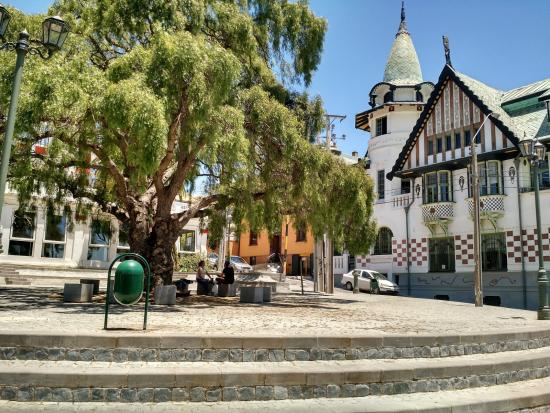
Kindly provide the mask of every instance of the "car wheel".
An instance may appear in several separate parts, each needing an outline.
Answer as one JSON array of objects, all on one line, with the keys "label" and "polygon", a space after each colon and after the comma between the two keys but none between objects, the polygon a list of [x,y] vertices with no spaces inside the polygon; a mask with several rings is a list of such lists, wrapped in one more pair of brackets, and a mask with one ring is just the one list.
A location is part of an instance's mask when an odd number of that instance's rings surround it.
[{"label": "car wheel", "polygon": [[346,288],[348,291],[352,291],[353,290],[353,286],[352,286],[351,282],[347,282],[346,284]]}]

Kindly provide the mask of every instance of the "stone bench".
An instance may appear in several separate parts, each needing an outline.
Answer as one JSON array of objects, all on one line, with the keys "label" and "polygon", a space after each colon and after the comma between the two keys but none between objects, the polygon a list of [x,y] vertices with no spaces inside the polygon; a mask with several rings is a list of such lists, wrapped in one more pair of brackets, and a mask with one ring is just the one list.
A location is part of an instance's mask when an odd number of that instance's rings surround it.
[{"label": "stone bench", "polygon": [[80,279],[80,284],[91,284],[93,287],[93,295],[99,294],[100,280],[98,279],[82,278],[84,279]]},{"label": "stone bench", "polygon": [[234,283],[232,284],[218,284],[218,297],[235,297],[236,295],[236,284]]},{"label": "stone bench", "polygon": [[92,302],[94,284],[77,284],[65,283],[63,293],[63,302],[78,303]]},{"label": "stone bench", "polygon": [[259,273],[251,273],[244,275],[240,275],[238,279],[235,282],[240,289],[240,302],[245,303],[257,303],[270,302],[271,300],[273,287],[278,283],[270,277]]}]

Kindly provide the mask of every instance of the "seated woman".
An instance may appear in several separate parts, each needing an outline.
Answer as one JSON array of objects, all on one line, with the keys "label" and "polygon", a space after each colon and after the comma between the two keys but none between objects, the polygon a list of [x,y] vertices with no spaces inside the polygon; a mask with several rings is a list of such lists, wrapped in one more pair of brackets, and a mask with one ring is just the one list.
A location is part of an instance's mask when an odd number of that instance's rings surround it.
[{"label": "seated woman", "polygon": [[216,278],[217,283],[220,284],[233,284],[234,282],[234,270],[232,266],[230,265],[230,261],[226,260],[224,264],[224,268],[221,275]]},{"label": "seated woman", "polygon": [[200,294],[199,291],[205,292],[206,294],[210,294],[213,284],[212,277],[208,273],[205,267],[205,261],[201,260],[198,265],[197,273],[196,277],[197,285],[197,294]]}]

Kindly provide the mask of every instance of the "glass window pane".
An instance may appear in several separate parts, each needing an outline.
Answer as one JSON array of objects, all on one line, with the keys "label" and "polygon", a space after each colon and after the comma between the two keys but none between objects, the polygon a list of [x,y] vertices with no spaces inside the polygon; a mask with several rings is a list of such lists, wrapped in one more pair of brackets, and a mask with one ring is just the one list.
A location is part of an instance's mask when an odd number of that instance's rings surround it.
[{"label": "glass window pane", "polygon": [[91,231],[90,244],[95,245],[109,245],[110,237],[109,233],[110,229],[110,223],[107,221],[93,220],[91,226]]},{"label": "glass window pane", "polygon": [[88,250],[87,259],[90,260],[108,261],[108,248],[104,247],[89,247]]},{"label": "glass window pane", "polygon": [[34,235],[35,213],[31,212],[16,211],[14,215],[13,223],[12,228],[12,238],[20,238],[33,239]]},{"label": "glass window pane", "polygon": [[193,252],[195,252],[195,231],[184,231],[180,238],[180,251]]},{"label": "glass window pane", "polygon": [[447,172],[440,172],[438,173],[439,185],[439,192],[440,194],[439,198],[439,202],[447,202],[450,200],[449,187],[449,173]]},{"label": "glass window pane", "polygon": [[64,256],[64,251],[65,245],[63,244],[55,244],[45,243],[43,246],[42,256],[48,258],[63,258]]},{"label": "glass window pane", "polygon": [[10,240],[8,252],[9,255],[30,256],[32,256],[33,244],[32,242],[24,241],[20,241]]},{"label": "glass window pane", "polygon": [[66,221],[66,216],[53,215],[48,212],[46,217],[45,240],[52,241],[58,241],[62,242],[65,241]]},{"label": "glass window pane", "polygon": [[488,188],[487,189],[489,194],[495,195],[500,193],[499,188],[500,177],[499,176],[499,166],[498,162],[492,161],[487,163],[487,184]]}]

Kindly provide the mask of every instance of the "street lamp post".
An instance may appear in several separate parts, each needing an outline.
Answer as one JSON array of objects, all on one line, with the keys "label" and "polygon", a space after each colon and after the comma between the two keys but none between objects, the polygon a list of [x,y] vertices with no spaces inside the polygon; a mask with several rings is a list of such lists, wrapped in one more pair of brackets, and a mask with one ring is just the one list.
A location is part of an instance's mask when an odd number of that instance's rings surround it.
[{"label": "street lamp post", "polygon": [[[46,18],[42,25],[42,40],[31,40],[29,34],[26,30],[20,31],[17,42],[4,42],[4,36],[11,18],[9,11],[0,3],[0,41],[0,50],[16,52],[16,62],[8,115],[6,125],[5,136],[3,144],[0,168],[0,219],[1,217],[4,201],[8,170],[15,124],[16,114],[20,91],[21,82],[25,60],[27,54],[37,55],[44,59],[49,59],[57,51],[62,47],[69,32],[69,27],[67,23],[58,16]],[[2,227],[0,221],[0,253],[2,248]],[[30,45],[35,43],[37,46]]]},{"label": "street lamp post", "polygon": [[546,146],[537,140],[539,139],[527,138],[525,132],[523,139],[519,141],[519,146],[522,156],[529,160],[533,168],[534,183],[537,231],[539,266],[537,279],[539,299],[538,320],[550,320],[550,309],[548,299],[548,278],[544,266],[543,248],[542,241],[540,204],[539,185],[539,164],[545,160],[546,152]]}]

